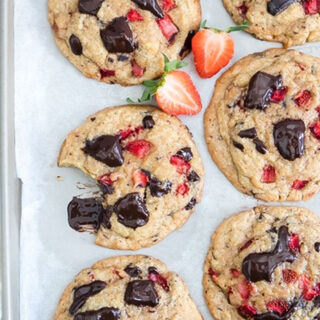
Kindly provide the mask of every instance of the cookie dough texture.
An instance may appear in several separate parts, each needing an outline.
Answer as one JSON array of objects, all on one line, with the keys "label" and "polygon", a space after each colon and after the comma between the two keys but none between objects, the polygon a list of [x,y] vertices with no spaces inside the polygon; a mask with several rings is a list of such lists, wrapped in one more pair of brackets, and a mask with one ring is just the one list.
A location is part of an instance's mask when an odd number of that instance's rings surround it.
[{"label": "cookie dough texture", "polygon": [[[164,64],[163,53],[171,60],[183,58],[187,51],[182,50],[190,30],[198,30],[201,19],[200,0],[175,0],[175,7],[166,13],[179,30],[172,41],[168,41],[158,25],[156,16],[147,10],[143,10],[132,0],[104,0],[96,15],[81,13],[78,8],[78,0],[49,0],[49,21],[53,31],[56,43],[61,51],[68,59],[74,65],[87,77],[108,83],[118,83],[122,85],[130,85],[139,84],[146,80],[157,78],[163,73]],[[131,9],[135,9],[144,21],[129,21],[129,26],[133,34],[133,40],[137,45],[135,50],[129,53],[113,52],[108,52],[100,36],[100,30],[104,29],[113,19],[126,16]],[[68,39],[73,35],[77,36],[82,45],[82,53],[78,55],[73,53]],[[142,68],[144,73],[138,76],[133,76],[133,62]],[[162,1],[158,0],[160,7],[162,6]]]},{"label": "cookie dough texture", "polygon": [[[204,120],[206,142],[212,158],[219,168],[238,190],[266,201],[296,201],[309,199],[319,191],[320,169],[320,143],[311,132],[310,127],[313,123],[318,123],[319,115],[316,109],[320,103],[319,89],[320,85],[320,59],[292,50],[278,49],[271,49],[263,52],[252,54],[240,60],[222,75],[217,81],[212,99],[205,113]],[[271,103],[265,110],[257,109],[248,109],[243,107],[243,100],[248,90],[250,80],[259,70],[274,76],[282,75],[283,86],[287,87],[287,92],[283,101],[276,103]],[[301,120],[305,123],[305,148],[303,156],[292,161],[286,160],[281,155],[275,145],[273,134],[274,124],[287,118]],[[266,155],[258,152],[252,139],[243,138],[239,137],[239,131],[256,127],[257,136],[264,144],[267,150]],[[261,178],[265,167],[270,165],[275,168],[276,180],[272,183],[264,183]],[[304,90],[310,91],[311,95],[310,101],[304,106],[298,106],[294,99]],[[298,190],[292,187],[296,180],[308,182],[306,186]],[[243,152],[234,146],[233,141],[243,144]]]},{"label": "cookie dough texture", "polygon": [[[89,297],[78,312],[84,312],[90,310],[97,310],[104,307],[109,307],[118,308],[121,313],[119,320],[183,320],[187,319],[194,320],[199,320],[203,319],[191,297],[187,287],[179,275],[173,272],[169,271],[165,264],[158,260],[149,256],[135,255],[137,256],[122,256],[105,259],[98,262],[91,267],[80,272],[64,291],[58,305],[54,318],[56,320],[71,320],[75,318],[69,314],[69,309],[73,301],[73,296],[74,288],[91,283],[93,281],[99,280],[106,283],[106,288],[96,295]],[[159,304],[154,307],[145,306],[144,307],[126,304],[124,300],[125,293],[128,283],[133,280],[142,279],[148,279],[148,267],[155,267],[159,273],[166,279],[169,290],[164,290],[159,284],[155,284],[155,288],[159,298]],[[141,272],[138,277],[131,278],[124,270],[127,266],[139,268]]]},{"label": "cookie dough texture", "polygon": [[[129,228],[119,222],[115,213],[110,218],[111,229],[101,226],[97,234],[96,244],[115,249],[128,249],[135,250],[153,245],[163,239],[170,233],[183,225],[194,211],[194,207],[185,208],[194,199],[193,205],[200,202],[202,195],[204,171],[201,159],[191,135],[186,126],[177,118],[160,111],[154,107],[146,106],[123,106],[119,107],[107,108],[89,117],[83,124],[68,135],[61,149],[58,161],[59,166],[73,166],[80,169],[95,180],[108,172],[113,183],[114,192],[106,196],[104,206],[116,204],[117,200],[132,192],[138,192],[145,201],[146,207],[149,213],[149,222],[143,226],[135,229]],[[149,153],[141,159],[127,151],[123,152],[124,164],[116,168],[112,168],[86,154],[82,150],[86,141],[105,134],[113,135],[129,128],[135,128],[140,127],[146,115],[151,115],[155,124],[152,129],[146,129],[122,142],[123,146],[134,140],[146,140],[152,145]],[[169,162],[171,158],[179,149],[189,147],[193,153],[193,157],[189,163],[192,170],[196,172],[199,177],[199,181],[187,183],[190,189],[185,195],[177,194],[177,187],[186,182],[186,176],[178,172],[176,167]],[[147,170],[160,181],[168,181],[172,184],[170,192],[160,197],[151,196],[149,188],[134,187],[132,175],[138,169]]]},{"label": "cookie dough texture", "polygon": [[[292,207],[275,207],[261,206],[253,209],[235,214],[223,222],[212,235],[210,247],[205,261],[203,283],[205,300],[212,314],[216,320],[238,320],[247,319],[238,313],[237,309],[245,303],[257,309],[258,314],[268,312],[266,304],[271,301],[280,301],[291,302],[300,297],[302,290],[298,280],[288,284],[283,281],[283,269],[289,269],[296,273],[297,277],[305,275],[309,278],[312,284],[320,282],[320,253],[315,250],[315,244],[320,238],[320,220],[318,216],[307,209]],[[271,282],[261,281],[250,284],[251,288],[248,300],[244,302],[239,292],[239,284],[246,280],[242,273],[237,277],[233,276],[231,270],[237,270],[241,272],[242,263],[245,257],[252,253],[267,252],[273,249],[278,239],[277,230],[282,226],[286,226],[291,234],[299,235],[300,250],[294,263],[282,263],[274,270]],[[320,313],[320,306],[315,307],[313,301],[304,301],[289,318],[282,318],[293,320],[311,320]],[[214,270],[219,275],[213,278],[209,273],[209,269]]]},{"label": "cookie dough texture", "polygon": [[305,12],[303,4],[303,1],[298,1],[292,4],[286,9],[277,15],[274,16],[269,13],[267,9],[267,4],[270,0],[260,0],[256,1],[248,0],[223,0],[223,3],[226,9],[235,23],[240,24],[247,20],[251,26],[246,31],[253,34],[258,38],[263,40],[281,42],[285,47],[301,45],[307,42],[320,41],[320,14],[318,13],[310,15]]}]

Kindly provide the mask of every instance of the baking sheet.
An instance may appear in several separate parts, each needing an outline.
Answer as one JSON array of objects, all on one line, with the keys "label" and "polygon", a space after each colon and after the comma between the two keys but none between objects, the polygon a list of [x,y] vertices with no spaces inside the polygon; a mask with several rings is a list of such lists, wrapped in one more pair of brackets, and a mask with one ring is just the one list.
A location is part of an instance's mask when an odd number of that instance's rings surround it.
[{"label": "baking sheet", "polygon": [[[52,319],[58,300],[64,288],[82,268],[91,266],[95,261],[111,256],[130,252],[111,250],[94,245],[94,236],[87,233],[78,233],[69,228],[67,221],[66,207],[72,197],[83,192],[76,185],[91,182],[81,172],[70,168],[61,169],[56,167],[56,160],[61,143],[68,132],[80,124],[88,115],[108,106],[124,104],[126,97],[137,98],[142,90],[140,86],[125,88],[103,84],[84,77],[64,58],[55,45],[47,19],[47,0],[15,0],[15,112],[17,173],[23,184],[22,191],[21,248],[21,270],[20,311],[22,320]],[[181,117],[193,133],[203,160],[206,172],[204,196],[195,213],[184,227],[173,233],[160,243],[150,248],[134,252],[153,255],[167,264],[170,269],[179,273],[188,284],[190,291],[205,319],[211,319],[202,296],[202,268],[212,232],[223,219],[238,211],[257,205],[257,201],[241,194],[227,181],[212,162],[204,142],[202,120],[204,111],[211,97],[216,77],[208,80],[200,80],[195,71],[192,63],[184,70],[189,71],[199,90],[203,104],[203,110],[201,114],[191,117]],[[245,55],[280,45],[259,41],[244,32],[233,33],[236,45],[236,50],[233,62]],[[215,1],[202,0],[203,18],[208,20],[208,25],[223,28],[233,24],[219,0]],[[312,201],[296,204],[316,210],[320,203],[320,196],[316,196]],[[317,55],[320,47],[316,44],[307,44],[302,51]],[[191,55],[186,60],[191,63]],[[57,180],[57,176],[61,176],[63,180]]]}]

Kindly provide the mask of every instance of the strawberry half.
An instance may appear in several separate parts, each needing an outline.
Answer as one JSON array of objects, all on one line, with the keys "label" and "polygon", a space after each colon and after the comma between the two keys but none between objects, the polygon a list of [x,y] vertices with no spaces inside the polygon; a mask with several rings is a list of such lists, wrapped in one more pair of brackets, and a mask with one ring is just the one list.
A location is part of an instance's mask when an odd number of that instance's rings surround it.
[{"label": "strawberry half", "polygon": [[149,179],[148,180],[148,176],[142,171],[138,169],[137,169],[133,172],[132,176],[133,184],[134,184],[134,188],[138,187],[142,187],[142,188],[146,187],[147,184]]},{"label": "strawberry half", "polygon": [[127,13],[127,17],[130,22],[141,21],[143,21],[144,20],[142,16],[134,9],[132,9]]},{"label": "strawberry half", "polygon": [[289,308],[290,307],[288,303],[286,301],[282,300],[273,300],[269,302],[268,301],[267,306],[268,310],[276,313],[281,315],[286,312]]},{"label": "strawberry half", "polygon": [[291,283],[295,282],[296,281],[298,277],[296,272],[290,269],[283,269],[282,272],[284,282],[288,284]]},{"label": "strawberry half", "polygon": [[171,16],[165,15],[164,18],[156,20],[158,25],[166,39],[170,42],[172,42],[175,36],[178,32],[179,31],[177,27],[172,21],[170,17]]},{"label": "strawberry half", "polygon": [[137,157],[141,159],[145,157],[150,151],[152,146],[151,143],[145,140],[134,140],[136,141],[129,142],[126,146],[126,150],[128,151]]}]

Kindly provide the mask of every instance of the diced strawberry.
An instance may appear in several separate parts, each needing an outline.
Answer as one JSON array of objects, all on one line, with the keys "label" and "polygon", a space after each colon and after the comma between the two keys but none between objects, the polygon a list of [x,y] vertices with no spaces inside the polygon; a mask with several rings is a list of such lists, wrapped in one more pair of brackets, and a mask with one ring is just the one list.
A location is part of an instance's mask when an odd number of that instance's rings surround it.
[{"label": "diced strawberry", "polygon": [[122,141],[128,138],[133,135],[138,134],[145,129],[144,128],[143,126],[142,126],[141,126],[134,128],[135,129],[130,128],[123,130],[119,132],[118,131],[118,135],[120,135]]},{"label": "diced strawberry", "polygon": [[297,253],[301,250],[300,249],[299,236],[296,234],[291,234],[290,237],[289,244],[289,248],[290,248],[292,252]]},{"label": "diced strawberry", "polygon": [[319,105],[316,109],[317,113],[318,111],[318,117],[320,121],[320,107]]},{"label": "diced strawberry", "polygon": [[181,183],[183,184],[179,184],[176,190],[176,193],[182,196],[185,196],[189,191],[189,186],[185,183]]},{"label": "diced strawberry", "polygon": [[320,122],[317,122],[311,125],[310,126],[309,128],[311,132],[316,139],[320,140]]},{"label": "diced strawberry", "polygon": [[309,182],[308,180],[300,180],[296,179],[293,183],[292,185],[292,189],[299,190],[303,189]]},{"label": "diced strawberry", "polygon": [[176,166],[177,172],[180,174],[186,174],[190,170],[191,166],[188,162],[181,157],[176,155],[172,155],[170,159],[170,163],[175,166]]},{"label": "diced strawberry", "polygon": [[237,287],[240,294],[243,300],[245,300],[245,301],[249,299],[251,291],[252,291],[252,286],[250,282],[246,280],[245,280],[241,282],[239,282]]},{"label": "diced strawberry", "polygon": [[303,3],[304,10],[307,15],[313,15],[318,13],[319,11],[319,0],[305,0]]},{"label": "diced strawberry", "polygon": [[238,310],[239,314],[245,317],[253,317],[256,313],[257,315],[257,309],[254,307],[248,304],[244,304],[246,305],[243,305],[239,307],[238,306]]},{"label": "diced strawberry", "polygon": [[144,72],[144,69],[137,64],[135,60],[133,60],[131,61],[132,69],[132,73],[134,77],[139,77],[143,76]]},{"label": "diced strawberry", "polygon": [[138,21],[142,21],[144,20],[142,16],[140,15],[141,14],[134,9],[132,9],[127,13],[127,17],[129,21],[133,22]]},{"label": "diced strawberry", "polygon": [[101,69],[100,70],[100,75],[101,79],[102,79],[106,77],[116,76],[115,75],[115,70]]},{"label": "diced strawberry", "polygon": [[227,290],[227,294],[229,295],[233,294],[233,291],[231,287],[228,287]]},{"label": "diced strawberry", "polygon": [[102,183],[103,184],[111,186],[112,185],[114,181],[112,181],[110,177],[111,175],[111,173],[107,173],[105,174],[104,174],[98,177],[98,182]]},{"label": "diced strawberry", "polygon": [[208,273],[211,277],[214,282],[218,277],[219,275],[219,273],[211,268],[209,268]]},{"label": "diced strawberry", "polygon": [[244,243],[239,249],[239,251],[241,251],[247,248],[253,243],[253,239],[250,239]]},{"label": "diced strawberry", "polygon": [[169,287],[166,279],[160,274],[155,270],[153,269],[149,271],[148,279],[160,285],[165,291],[169,291]]},{"label": "diced strawberry", "polygon": [[138,169],[136,169],[133,173],[132,178],[134,186],[134,188],[138,187],[142,187],[142,188],[146,187],[146,186],[148,182],[148,176],[142,171]]},{"label": "diced strawberry", "polygon": [[314,287],[309,277],[307,275],[303,274],[299,276],[299,286],[302,290],[302,296],[304,300],[310,301],[320,294],[320,285],[318,284],[317,283]]},{"label": "diced strawberry", "polygon": [[151,143],[145,140],[134,140],[136,141],[129,142],[126,146],[126,150],[128,151],[137,157],[142,159],[143,158],[150,152],[151,148]]},{"label": "diced strawberry", "polygon": [[296,104],[300,107],[303,107],[307,105],[310,101],[312,97],[311,92],[307,90],[303,90],[296,96],[295,96],[294,100]]},{"label": "diced strawberry", "polygon": [[173,40],[175,36],[178,32],[179,31],[177,27],[172,21],[169,15],[165,15],[164,18],[156,20],[158,25],[160,28],[163,34],[169,42],[173,41]]},{"label": "diced strawberry", "polygon": [[271,98],[270,97],[271,102],[279,103],[280,102],[283,100],[288,90],[288,87],[283,87],[273,91]]},{"label": "diced strawberry", "polygon": [[171,10],[176,7],[176,4],[174,0],[163,0],[162,3],[162,7],[165,12],[167,12]]},{"label": "diced strawberry", "polygon": [[233,268],[229,270],[231,271],[230,272],[232,276],[232,277],[237,278],[241,275],[241,272],[238,270]]},{"label": "diced strawberry", "polygon": [[263,169],[263,173],[261,178],[261,182],[266,183],[272,183],[276,181],[276,173],[275,168],[271,165],[265,165]]},{"label": "diced strawberry", "polygon": [[90,280],[93,281],[95,280],[95,275],[91,273],[89,275]]},{"label": "diced strawberry", "polygon": [[292,270],[288,269],[283,269],[282,272],[284,282],[288,284],[291,283],[295,282],[296,281],[298,277],[296,272]]},{"label": "diced strawberry", "polygon": [[247,5],[243,2],[240,6],[237,7],[238,11],[239,11],[240,15],[244,17],[246,14],[248,10],[248,9]]},{"label": "diced strawberry", "polygon": [[269,302],[268,301],[267,306],[268,310],[276,313],[281,315],[286,312],[289,308],[290,307],[288,303],[286,301],[282,300],[273,300]]}]

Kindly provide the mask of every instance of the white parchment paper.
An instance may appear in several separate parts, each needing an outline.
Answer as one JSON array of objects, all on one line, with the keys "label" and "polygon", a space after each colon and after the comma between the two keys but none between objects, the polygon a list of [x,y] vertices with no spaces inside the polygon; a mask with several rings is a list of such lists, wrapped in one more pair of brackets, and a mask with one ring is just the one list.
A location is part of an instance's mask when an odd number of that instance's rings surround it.
[{"label": "white parchment paper", "polygon": [[[140,96],[142,90],[140,86],[126,88],[104,84],[86,78],[69,63],[56,48],[47,19],[47,0],[15,0],[15,99],[16,151],[18,175],[23,184],[22,194],[21,249],[21,319],[26,320],[52,319],[59,298],[65,287],[81,269],[88,267],[100,259],[129,252],[111,250],[93,245],[94,237],[87,233],[77,233],[68,226],[66,207],[72,197],[83,192],[76,187],[77,183],[86,183],[90,181],[81,172],[70,168],[62,169],[56,167],[56,160],[61,143],[68,132],[80,124],[88,115],[108,106],[124,104],[127,96],[134,98]],[[202,268],[212,232],[223,219],[239,211],[256,205],[257,201],[238,192],[219,171],[211,160],[204,141],[202,120],[204,111],[210,100],[217,77],[207,80],[202,80],[197,76],[190,55],[186,60],[191,63],[184,69],[190,73],[198,88],[203,101],[203,111],[197,116],[181,118],[189,127],[199,148],[206,171],[204,195],[201,204],[197,205],[195,213],[184,227],[170,235],[162,242],[150,248],[136,252],[153,255],[167,264],[170,269],[179,273],[188,284],[190,291],[205,319],[211,319],[202,296]],[[224,28],[233,23],[224,9],[220,0],[202,0],[203,18],[208,20],[208,25]],[[244,32],[233,33],[236,46],[236,50],[232,63],[241,57],[255,51],[261,51],[278,44],[259,41]],[[318,195],[310,202],[297,204],[319,212],[320,196]],[[302,51],[316,55],[320,52],[318,44],[307,44]],[[58,181],[56,176],[62,176],[64,181]]]}]

